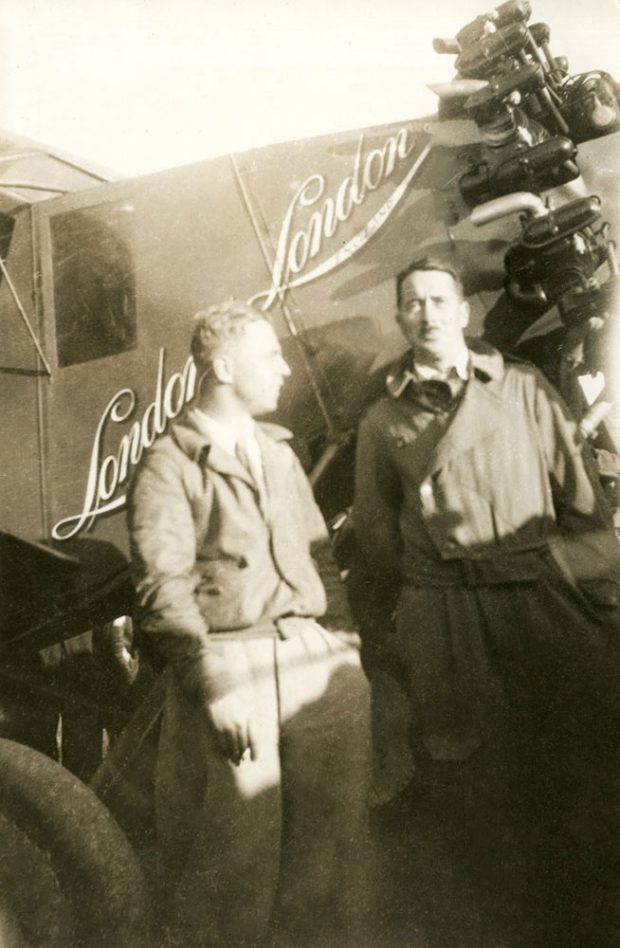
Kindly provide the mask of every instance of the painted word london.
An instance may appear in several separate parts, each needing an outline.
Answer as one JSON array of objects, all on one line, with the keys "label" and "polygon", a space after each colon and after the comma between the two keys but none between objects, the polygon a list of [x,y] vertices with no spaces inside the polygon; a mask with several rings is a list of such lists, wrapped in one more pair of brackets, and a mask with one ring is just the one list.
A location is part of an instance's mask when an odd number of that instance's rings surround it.
[{"label": "painted word london", "polygon": [[[360,136],[352,170],[340,183],[331,196],[326,195],[327,185],[326,176],[317,173],[310,175],[297,189],[284,216],[276,248],[269,289],[254,295],[249,301],[267,311],[276,300],[282,300],[288,290],[311,282],[340,266],[361,249],[385,223],[405,194],[408,186],[431,150],[427,143],[384,203],[344,245],[314,267],[310,265],[322,252],[327,241],[335,236],[339,225],[348,222],[356,209],[363,206],[369,194],[379,189],[412,153],[414,146],[406,128],[400,128],[397,133],[388,137],[383,146],[364,153],[364,139]],[[146,409],[141,419],[131,420],[137,405],[137,396],[134,390],[124,387],[111,398],[104,410],[95,432],[81,513],[65,518],[55,525],[51,533],[56,540],[70,539],[83,529],[89,529],[98,517],[120,509],[126,504],[126,494],[118,491],[125,485],[143,453],[194,396],[196,388],[196,370],[190,357],[181,371],[173,374],[164,382],[165,349],[160,349],[154,401]],[[131,423],[129,431],[122,435],[116,453],[105,454],[105,444],[112,426]],[[302,214],[307,218],[302,227],[298,222]]]},{"label": "painted word london", "polygon": [[105,408],[96,430],[90,460],[82,512],[61,521],[53,528],[52,534],[55,540],[67,539],[77,534],[82,528],[91,526],[96,518],[123,507],[126,501],[126,494],[114,497],[119,487],[125,484],[133,468],[138,464],[145,449],[151,446],[157,436],[163,433],[168,422],[177,417],[196,391],[196,371],[193,361],[190,356],[181,372],[173,373],[164,386],[164,372],[165,350],[160,349],[155,399],[146,409],[141,420],[135,420],[128,433],[122,435],[117,453],[103,457],[103,446],[109,423],[120,424],[128,422],[136,407],[137,398],[133,389],[125,388],[116,393]]},{"label": "painted word london", "polygon": [[[386,221],[406,192],[408,186],[430,151],[430,145],[426,146],[418,156],[399,185],[363,228],[326,260],[308,271],[308,264],[320,254],[325,240],[334,237],[339,224],[347,223],[355,209],[363,204],[368,194],[376,190],[394,173],[398,161],[403,162],[411,153],[415,144],[408,141],[408,131],[402,127],[395,135],[389,136],[382,148],[372,150],[363,158],[363,135],[359,140],[352,173],[344,178],[337,189],[334,197],[327,197],[322,201],[326,188],[326,176],[317,173],[308,177],[297,190],[286,212],[279,236],[272,272],[272,284],[269,290],[255,295],[250,301],[267,311],[276,299],[282,299],[287,291],[308,283],[326,274],[349,259],[365,245]],[[314,207],[308,224],[304,228],[293,229],[298,211]]]}]

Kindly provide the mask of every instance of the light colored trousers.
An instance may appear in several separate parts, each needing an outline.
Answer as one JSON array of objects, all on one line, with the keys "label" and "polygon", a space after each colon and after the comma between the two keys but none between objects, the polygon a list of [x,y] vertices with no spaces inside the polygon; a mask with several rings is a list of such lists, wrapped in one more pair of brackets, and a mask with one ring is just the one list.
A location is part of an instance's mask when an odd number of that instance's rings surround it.
[{"label": "light colored trousers", "polygon": [[360,942],[361,919],[369,898],[364,886],[367,867],[367,814],[369,771],[369,691],[356,648],[311,620],[303,620],[301,633],[288,639],[263,638],[218,642],[217,647],[235,667],[247,669],[239,686],[250,710],[257,737],[257,760],[245,760],[236,768],[218,749],[203,709],[190,703],[170,676],[157,764],[156,807],[161,864],[167,885],[173,889],[173,918],[179,944],[227,948],[264,945],[329,946]]}]

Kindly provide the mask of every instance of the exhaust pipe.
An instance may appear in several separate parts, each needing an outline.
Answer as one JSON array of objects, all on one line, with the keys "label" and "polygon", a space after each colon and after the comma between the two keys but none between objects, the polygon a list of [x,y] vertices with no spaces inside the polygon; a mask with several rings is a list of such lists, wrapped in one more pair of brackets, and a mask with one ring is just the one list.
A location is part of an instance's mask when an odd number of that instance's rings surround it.
[{"label": "exhaust pipe", "polygon": [[548,208],[540,197],[530,192],[517,192],[494,199],[478,206],[471,212],[471,221],[474,226],[482,226],[514,213],[523,213],[532,217],[541,217],[548,214]]}]

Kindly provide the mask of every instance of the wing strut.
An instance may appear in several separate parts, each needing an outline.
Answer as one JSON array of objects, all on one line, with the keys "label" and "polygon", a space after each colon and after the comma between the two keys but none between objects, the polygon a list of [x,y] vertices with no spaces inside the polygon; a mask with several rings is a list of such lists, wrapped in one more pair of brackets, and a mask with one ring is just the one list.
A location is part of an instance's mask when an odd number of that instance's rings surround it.
[{"label": "wing strut", "polygon": [[41,361],[50,380],[52,375],[50,366],[33,329],[13,283],[10,277],[4,260],[0,257],[0,270],[8,286],[15,303],[35,347]]},{"label": "wing strut", "polygon": [[[286,301],[282,299],[280,304],[285,321],[291,335],[296,341],[317,402],[326,424],[329,435],[333,437],[338,434],[338,429],[331,416],[326,402],[322,394],[318,380],[304,344],[299,337],[299,332]],[[247,186],[241,174],[234,154],[229,154],[235,175],[263,257],[269,273],[272,273],[273,265],[269,251],[258,221],[256,213],[251,201]]]}]

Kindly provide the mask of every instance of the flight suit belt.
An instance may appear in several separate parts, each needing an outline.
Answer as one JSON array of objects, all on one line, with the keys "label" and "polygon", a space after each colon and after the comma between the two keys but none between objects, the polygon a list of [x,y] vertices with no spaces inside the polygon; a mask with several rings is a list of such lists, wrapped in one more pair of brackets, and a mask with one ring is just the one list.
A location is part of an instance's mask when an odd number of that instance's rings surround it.
[{"label": "flight suit belt", "polygon": [[548,549],[519,552],[475,558],[471,557],[446,560],[406,559],[403,565],[404,586],[473,587],[488,585],[536,582],[547,569]]},{"label": "flight suit belt", "polygon": [[209,629],[209,635],[215,640],[222,641],[261,638],[278,638],[284,640],[292,638],[308,628],[308,622],[315,621],[313,616],[286,615],[278,618],[262,620],[250,626],[233,629]]}]

